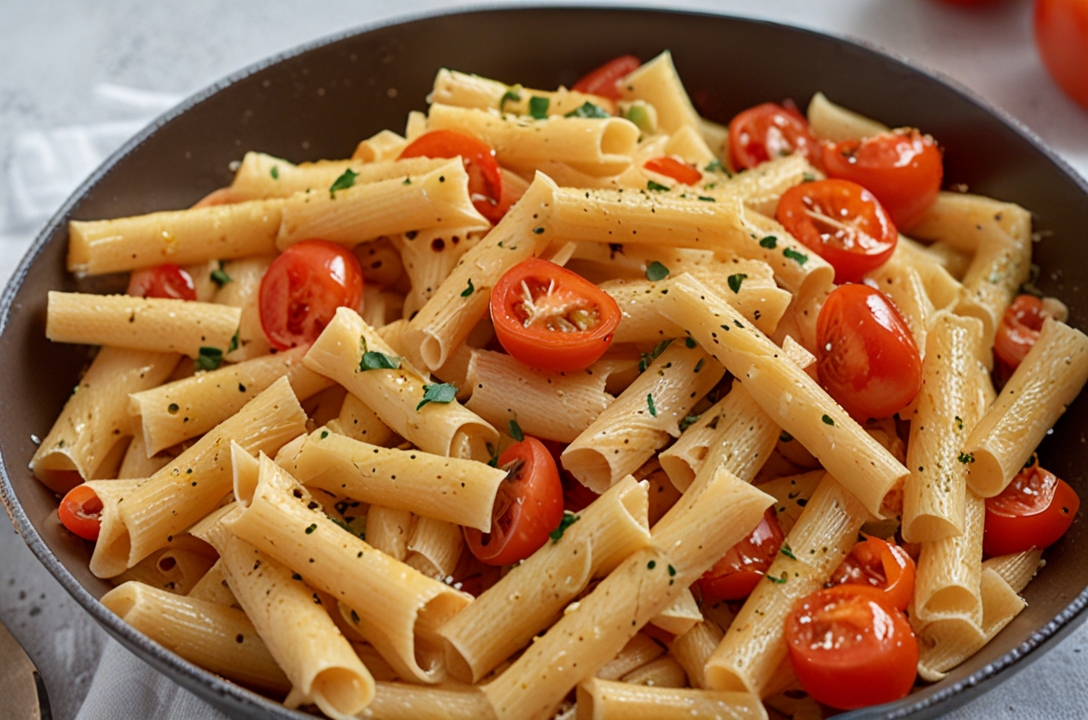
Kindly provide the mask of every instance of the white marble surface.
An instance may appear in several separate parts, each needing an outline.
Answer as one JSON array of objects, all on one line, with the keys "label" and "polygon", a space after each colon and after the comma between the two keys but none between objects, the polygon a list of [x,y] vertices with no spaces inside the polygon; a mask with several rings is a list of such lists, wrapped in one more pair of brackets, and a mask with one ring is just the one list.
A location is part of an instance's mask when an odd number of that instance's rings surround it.
[{"label": "white marble surface", "polygon": [[[481,3],[424,0],[327,0],[317,3],[283,0],[196,0],[149,3],[136,0],[0,0],[0,282],[6,282],[34,233],[67,192],[93,168],[93,164],[165,106],[247,64],[303,42],[354,27],[451,6],[470,7]],[[1088,114],[1062,96],[1039,65],[1031,39],[1030,1],[1010,0],[994,11],[970,12],[945,7],[928,0],[700,0],[610,3],[598,4],[683,8],[764,18],[866,40],[953,78],[1024,123],[1088,178]],[[0,618],[27,649],[44,676],[57,720],[127,717],[185,718],[217,716],[196,699],[161,679],[110,642],[39,564],[7,523],[0,522]],[[1082,629],[1009,681],[949,716],[956,718],[1080,718],[1088,712],[1088,629]],[[114,689],[122,676],[139,690],[121,697]],[[108,645],[106,660],[85,705],[102,651]]]}]

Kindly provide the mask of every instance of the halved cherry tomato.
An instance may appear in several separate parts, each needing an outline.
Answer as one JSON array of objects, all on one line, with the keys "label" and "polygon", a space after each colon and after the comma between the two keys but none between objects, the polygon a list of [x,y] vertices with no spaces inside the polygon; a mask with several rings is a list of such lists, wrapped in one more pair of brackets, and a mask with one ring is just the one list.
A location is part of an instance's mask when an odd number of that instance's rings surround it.
[{"label": "halved cherry tomato", "polygon": [[994,352],[998,359],[1010,370],[1015,370],[1020,364],[1037,340],[1046,316],[1041,298],[1030,295],[1023,294],[1016,297],[1005,313],[995,335]]},{"label": "halved cherry tomato", "polygon": [[100,514],[103,508],[103,504],[94,491],[85,485],[78,485],[68,492],[62,499],[58,507],[58,515],[61,523],[69,530],[83,539],[94,541],[98,539],[100,531]]},{"label": "halved cherry tomato", "polygon": [[164,264],[159,266],[137,269],[132,272],[126,293],[132,296],[153,298],[176,299],[195,301],[197,297],[194,283],[189,273],[177,265],[173,264]]},{"label": "halved cherry tomato", "polygon": [[824,145],[823,162],[825,170],[830,177],[849,180],[865,187],[877,198],[891,217],[896,227],[907,230],[937,198],[943,176],[943,156],[933,138],[914,129],[905,128],[858,140],[850,140]]},{"label": "halved cherry tomato", "polygon": [[527,558],[547,541],[550,533],[558,527],[563,517],[563,490],[556,464],[545,446],[535,438],[527,437],[522,441],[514,444],[500,455],[497,465],[511,474],[501,482],[494,505],[490,533],[483,533],[477,529],[464,527],[463,532],[470,551],[481,561],[490,565],[508,565]]},{"label": "halved cherry tomato", "polygon": [[625,55],[613,59],[588,73],[575,83],[571,89],[578,92],[598,95],[615,100],[620,99],[621,93],[617,83],[623,78],[641,65],[641,61],[635,55]]},{"label": "halved cherry tomato", "polygon": [[551,262],[533,258],[517,265],[506,272],[492,290],[490,298],[490,309],[496,335],[503,348],[514,358],[531,367],[556,372],[570,372],[584,369],[600,358],[610,345],[621,316],[618,306],[614,299],[584,278]]},{"label": "halved cherry tomato", "polygon": [[744,111],[733,118],[729,125],[728,139],[730,162],[735,170],[752,168],[771,159],[801,153],[812,163],[819,167],[821,163],[821,149],[811,133],[807,122],[800,113],[775,103],[765,103]]},{"label": "halved cherry tomato", "polygon": [[784,540],[784,536],[773,505],[766,512],[760,523],[749,536],[730,548],[697,582],[701,592],[704,602],[716,602],[722,600],[738,600],[747,597],[763,577],[780,550]]},{"label": "halved cherry tomato", "polygon": [[905,696],[912,689],[916,676],[919,651],[917,640],[904,614],[848,585],[841,585],[815,592],[798,601],[785,623],[785,638],[794,671],[804,690],[817,701],[838,709],[854,709],[893,701]]},{"label": "halved cherry tomato", "polygon": [[680,183],[688,185],[695,185],[702,180],[702,173],[696,169],[670,156],[662,156],[647,161],[644,165],[644,169],[670,177]]},{"label": "halved cherry tomato", "polygon": [[470,135],[452,130],[434,130],[418,137],[401,152],[399,159],[418,157],[441,158],[461,157],[469,177],[468,188],[474,207],[485,217],[493,223],[497,223],[508,208],[502,206],[503,185],[501,173],[492,148],[482,141]]},{"label": "halved cherry tomato", "polygon": [[915,578],[915,564],[906,551],[897,545],[875,537],[870,537],[856,545],[832,576],[830,582],[834,585],[848,585],[865,590],[872,590],[877,599],[882,599],[890,606],[902,611],[906,610],[912,598]]},{"label": "halved cherry tomato", "polygon": [[323,240],[306,240],[291,246],[273,261],[261,282],[259,296],[260,317],[263,330],[273,347],[283,350],[313,342],[332,319],[338,307],[357,308],[362,297],[363,279],[359,262],[351,251],[339,245]]},{"label": "halved cherry tomato", "polygon": [[826,260],[836,269],[836,283],[859,282],[864,274],[882,265],[893,254],[898,238],[896,227],[878,200],[865,188],[850,181],[831,179],[799,184],[790,188],[781,196],[776,212],[776,218],[791,234]]},{"label": "halved cherry tomato", "polygon": [[986,556],[996,556],[1020,552],[1033,548],[1043,549],[1057,541],[1070,527],[1080,505],[1079,496],[1069,485],[1038,465],[1037,458],[1032,465],[1023,469],[999,495],[987,499],[983,546]]},{"label": "halved cherry tomato", "polygon": [[850,284],[841,286],[828,296],[817,319],[817,370],[820,383],[854,418],[860,420],[889,417],[903,408],[914,398],[921,386],[922,363],[915,341],[905,321],[890,300],[881,293],[864,285]]},{"label": "halved cherry tomato", "polygon": [[1083,108],[1088,110],[1088,13],[1088,3],[1083,0],[1035,0],[1034,11],[1034,30],[1036,45],[1045,66],[1051,76],[1066,94]]}]

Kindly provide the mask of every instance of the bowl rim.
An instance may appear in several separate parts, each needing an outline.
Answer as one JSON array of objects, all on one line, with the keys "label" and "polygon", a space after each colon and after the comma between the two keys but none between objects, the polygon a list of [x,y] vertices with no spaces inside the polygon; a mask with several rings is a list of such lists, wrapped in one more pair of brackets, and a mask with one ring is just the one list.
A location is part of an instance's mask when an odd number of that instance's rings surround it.
[{"label": "bowl rim", "polygon": [[[404,13],[330,34],[292,47],[242,67],[194,93],[161,114],[111,153],[69,196],[40,229],[0,295],[0,335],[6,331],[16,295],[53,234],[92,187],[113,172],[118,164],[159,130],[222,91],[255,74],[318,49],[384,29],[449,16],[551,12],[693,16],[744,23],[835,41],[887,60],[944,87],[995,119],[1019,136],[1061,172],[1088,197],[1088,180],[1024,123],[950,75],[859,37],[742,15],[656,5],[640,6],[550,4],[526,5],[510,1]],[[113,614],[67,570],[34,527],[15,494],[6,459],[0,453],[0,500],[16,531],[44,567],[101,627],[124,645],[139,647],[145,653],[140,659],[168,677],[195,692],[204,702],[211,699],[202,689],[238,704],[270,711],[272,716],[302,720],[313,716],[296,711],[200,667],[157,644]],[[980,695],[994,679],[1007,680],[1054,646],[1088,618],[1088,586],[1061,611],[1018,646],[963,679],[911,703],[911,695],[893,703],[842,713],[840,718],[898,718],[939,710],[950,710]]]}]

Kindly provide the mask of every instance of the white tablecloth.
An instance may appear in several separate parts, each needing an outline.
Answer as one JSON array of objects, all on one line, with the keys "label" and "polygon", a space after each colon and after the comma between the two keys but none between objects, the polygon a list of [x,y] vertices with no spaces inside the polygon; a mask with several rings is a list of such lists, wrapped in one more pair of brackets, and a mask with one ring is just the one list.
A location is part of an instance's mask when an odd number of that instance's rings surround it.
[{"label": "white tablecloth", "polygon": [[[163,109],[240,67],[296,45],[349,28],[449,6],[468,7],[479,3],[430,0],[324,0],[318,3],[277,0],[146,2],[135,0],[37,0],[33,2],[0,2],[0,282],[6,282],[35,232],[72,189],[113,149]],[[1088,178],[1088,115],[1061,95],[1040,66],[1031,38],[1030,2],[1010,0],[994,11],[972,12],[949,8],[927,0],[702,0],[612,3],[604,0],[599,4],[681,8],[764,18],[863,39],[955,79],[1022,121]],[[204,703],[150,669],[105,636],[40,565],[6,523],[0,522],[0,618],[24,645],[44,677],[57,720],[223,718]],[[1088,629],[1082,629],[1008,681],[949,716],[955,718],[1082,718],[1088,705]]]}]

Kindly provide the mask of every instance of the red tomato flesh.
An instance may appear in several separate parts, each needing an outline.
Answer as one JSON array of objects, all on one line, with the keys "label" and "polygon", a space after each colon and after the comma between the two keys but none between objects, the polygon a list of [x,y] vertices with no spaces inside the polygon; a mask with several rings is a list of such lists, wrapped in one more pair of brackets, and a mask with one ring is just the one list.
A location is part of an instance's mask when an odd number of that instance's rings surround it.
[{"label": "red tomato flesh", "polygon": [[729,126],[728,141],[730,162],[734,170],[752,168],[771,159],[800,153],[819,168],[821,161],[821,152],[818,144],[811,133],[807,122],[799,113],[774,103],[765,103],[744,111],[734,117]]},{"label": "red tomato flesh", "polygon": [[601,357],[611,344],[620,319],[620,311],[614,299],[584,278],[551,262],[533,258],[520,263],[505,273],[492,290],[490,298],[490,309],[496,335],[503,348],[514,358],[531,367],[556,372],[570,372],[584,369]]},{"label": "red tomato flesh", "polygon": [[98,539],[100,531],[100,514],[103,508],[103,504],[94,491],[85,485],[78,485],[65,495],[58,506],[58,516],[60,521],[67,529],[83,539],[94,541]]},{"label": "red tomato flesh", "polygon": [[420,136],[406,147],[400,154],[399,159],[418,157],[439,158],[461,157],[469,177],[468,188],[474,207],[492,223],[497,223],[508,208],[503,206],[503,186],[500,168],[495,158],[494,150],[484,142],[470,135],[452,130],[435,130]]},{"label": "red tomato flesh", "polygon": [[894,305],[882,293],[863,285],[842,285],[829,295],[817,318],[817,370],[820,383],[843,408],[858,420],[889,417],[903,408],[914,398],[921,386],[922,363],[915,341],[906,323]]},{"label": "red tomato flesh", "polygon": [[1005,313],[995,335],[994,352],[998,359],[1010,370],[1015,370],[1036,342],[1046,317],[1042,300],[1035,296],[1023,294],[1016,297]]},{"label": "red tomato flesh", "polygon": [[907,695],[914,684],[919,653],[917,641],[905,615],[866,594],[860,594],[851,586],[838,586],[816,592],[801,599],[786,620],[785,638],[795,673],[805,691],[817,701],[838,709],[854,709],[894,701]]},{"label": "red tomato flesh", "polygon": [[482,562],[491,565],[509,565],[523,560],[542,546],[549,538],[550,533],[558,527],[563,517],[563,489],[555,461],[543,443],[531,436],[503,451],[498,461],[499,467],[510,471],[511,475],[500,484],[494,507],[490,532],[484,533],[477,529],[464,527],[463,532],[470,551]]},{"label": "red tomato flesh", "polygon": [[261,325],[271,345],[280,351],[312,343],[331,320],[339,307],[357,308],[362,298],[363,278],[359,262],[351,251],[339,245],[323,240],[305,240],[289,247],[272,263],[261,282],[259,297]]},{"label": "red tomato flesh", "polygon": [[857,183],[832,179],[799,184],[790,188],[781,196],[775,217],[795,237],[830,263],[836,269],[835,283],[859,282],[863,275],[882,265],[893,254],[898,238],[896,227],[874,195]]},{"label": "red tomato flesh", "polygon": [[644,165],[645,169],[671,178],[680,184],[695,185],[702,180],[702,173],[696,169],[670,156],[662,156],[647,161]]},{"label": "red tomato flesh", "polygon": [[613,59],[588,73],[573,85],[572,90],[578,92],[597,95],[615,100],[621,99],[621,92],[618,82],[641,65],[641,61],[635,55],[625,55]]},{"label": "red tomato flesh", "polygon": [[188,300],[195,301],[197,297],[194,283],[189,273],[177,265],[173,264],[165,264],[157,266],[134,270],[131,275],[129,284],[126,291],[128,295],[139,297]]},{"label": "red tomato flesh", "polygon": [[1051,76],[1064,92],[1084,109],[1088,110],[1088,0],[1035,0],[1034,11],[1034,30],[1036,45],[1044,64]]},{"label": "red tomato flesh", "polygon": [[773,505],[766,512],[760,523],[749,536],[730,548],[720,560],[697,581],[704,601],[712,603],[722,600],[738,600],[747,597],[763,577],[780,550],[784,540],[784,536]]},{"label": "red tomato flesh", "polygon": [[875,537],[871,537],[857,544],[832,576],[830,581],[832,585],[848,585],[853,588],[875,591],[875,597],[884,601],[887,605],[902,611],[906,610],[912,598],[915,578],[915,563],[905,550],[894,544]]},{"label": "red tomato flesh", "polygon": [[943,157],[933,138],[913,129],[905,128],[858,140],[851,140],[827,144],[823,151],[823,166],[830,177],[848,180],[863,186],[873,194],[887,211],[897,228],[906,229],[916,222],[937,197],[943,176]]},{"label": "red tomato flesh", "polygon": [[1032,465],[1023,469],[999,495],[987,499],[983,544],[984,553],[991,557],[1021,552],[1034,548],[1044,549],[1060,539],[1071,525],[1080,505],[1079,496],[1068,484],[1040,466],[1036,460]]}]

